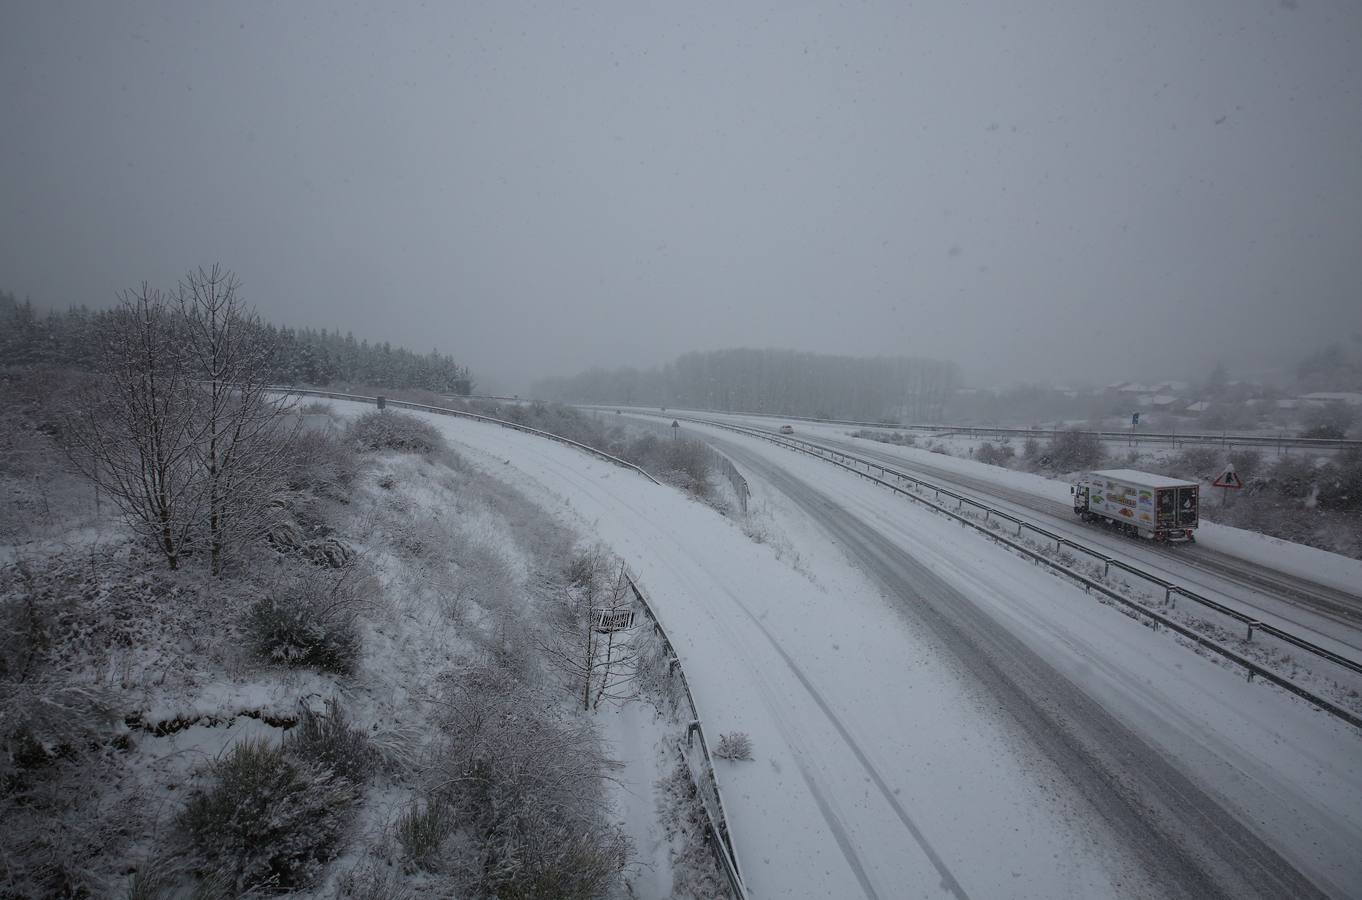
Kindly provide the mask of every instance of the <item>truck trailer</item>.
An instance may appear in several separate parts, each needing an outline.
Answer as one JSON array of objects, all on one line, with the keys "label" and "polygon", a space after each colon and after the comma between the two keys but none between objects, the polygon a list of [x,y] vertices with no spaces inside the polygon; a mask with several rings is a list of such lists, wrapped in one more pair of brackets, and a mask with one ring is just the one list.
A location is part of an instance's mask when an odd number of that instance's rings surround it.
[{"label": "truck trailer", "polygon": [[1121,528],[1125,533],[1158,541],[1194,541],[1193,533],[1199,522],[1199,483],[1127,469],[1086,472],[1071,487],[1074,512],[1085,521],[1102,521]]}]

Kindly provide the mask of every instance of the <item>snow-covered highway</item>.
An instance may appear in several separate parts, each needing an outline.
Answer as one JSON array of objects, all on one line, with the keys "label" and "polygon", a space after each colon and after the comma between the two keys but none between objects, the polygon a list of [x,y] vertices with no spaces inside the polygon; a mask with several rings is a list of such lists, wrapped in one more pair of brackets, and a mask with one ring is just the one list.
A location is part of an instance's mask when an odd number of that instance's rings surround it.
[{"label": "snow-covered highway", "polygon": [[[852,437],[834,426],[805,425],[800,428],[799,439],[920,476],[936,484],[1020,517],[1050,531],[1138,566],[1143,570],[1297,634],[1356,661],[1362,661],[1362,562],[1203,521],[1197,545],[1164,545],[1133,539],[1075,519],[1064,482],[918,450]],[[751,417],[706,414],[714,421],[775,434],[771,422]]]},{"label": "snow-covered highway", "polygon": [[747,731],[756,745],[753,763],[721,763],[719,770],[743,875],[753,896],[901,897],[906,896],[1348,896],[1362,886],[1362,774],[1357,733],[1280,692],[1263,688],[1145,628],[1022,560],[843,471],[753,440],[715,435],[747,474],[770,531],[762,545],[706,506],[565,446],[482,423],[429,416],[473,461],[517,483],[624,556],[643,581],[678,648],[709,732]]}]

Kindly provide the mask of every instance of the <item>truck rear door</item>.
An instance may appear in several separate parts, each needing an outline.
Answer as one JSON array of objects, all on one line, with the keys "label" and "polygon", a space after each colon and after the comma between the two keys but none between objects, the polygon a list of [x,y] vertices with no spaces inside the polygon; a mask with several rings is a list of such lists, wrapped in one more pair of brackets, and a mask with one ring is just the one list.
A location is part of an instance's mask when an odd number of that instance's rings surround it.
[{"label": "truck rear door", "polygon": [[1156,526],[1161,527],[1177,527],[1178,518],[1176,489],[1170,488],[1157,490],[1156,497]]},{"label": "truck rear door", "polygon": [[1177,488],[1177,507],[1178,513],[1177,526],[1182,527],[1196,527],[1198,523],[1198,488],[1194,486]]}]

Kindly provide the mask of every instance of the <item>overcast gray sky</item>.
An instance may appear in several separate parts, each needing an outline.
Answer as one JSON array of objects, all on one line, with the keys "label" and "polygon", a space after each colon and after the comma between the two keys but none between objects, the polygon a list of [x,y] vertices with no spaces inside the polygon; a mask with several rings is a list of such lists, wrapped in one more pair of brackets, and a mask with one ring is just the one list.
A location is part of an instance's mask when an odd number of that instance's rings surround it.
[{"label": "overcast gray sky", "polygon": [[1362,5],[1354,0],[1203,0],[886,3],[404,3],[6,2],[0,10],[0,287],[48,304],[103,304],[142,279],[169,286],[189,266],[218,259],[236,271],[267,318],[453,353],[503,390],[591,365],[651,365],[693,348],[772,346],[861,354],[926,354],[960,359],[973,383],[1024,379],[1205,374],[1211,361],[1291,359],[1317,344],[1362,330]]}]

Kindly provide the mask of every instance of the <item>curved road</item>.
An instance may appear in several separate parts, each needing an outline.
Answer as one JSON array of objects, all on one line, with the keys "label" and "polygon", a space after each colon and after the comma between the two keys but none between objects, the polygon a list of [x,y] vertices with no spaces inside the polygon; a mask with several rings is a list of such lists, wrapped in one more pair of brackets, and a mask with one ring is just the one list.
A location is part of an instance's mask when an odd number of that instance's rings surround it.
[{"label": "curved road", "polygon": [[837,500],[736,442],[713,437],[712,441],[739,464],[777,489],[830,533],[888,596],[901,598],[900,611],[933,632],[1068,778],[1072,786],[1144,861],[1146,870],[1170,896],[1243,898],[1324,896],[1318,888],[1151,746],[933,571]]},{"label": "curved road", "polygon": [[[1128,538],[1093,525],[1078,525],[1069,506],[1019,489],[961,473],[856,442],[819,435],[800,434],[800,440],[897,468],[1013,514],[1116,558],[1122,558],[1146,571],[1197,591],[1313,640],[1343,655],[1362,661],[1362,596],[1299,578],[1262,564],[1197,545],[1163,545]],[[776,430],[744,421],[741,425],[777,438]]]}]

